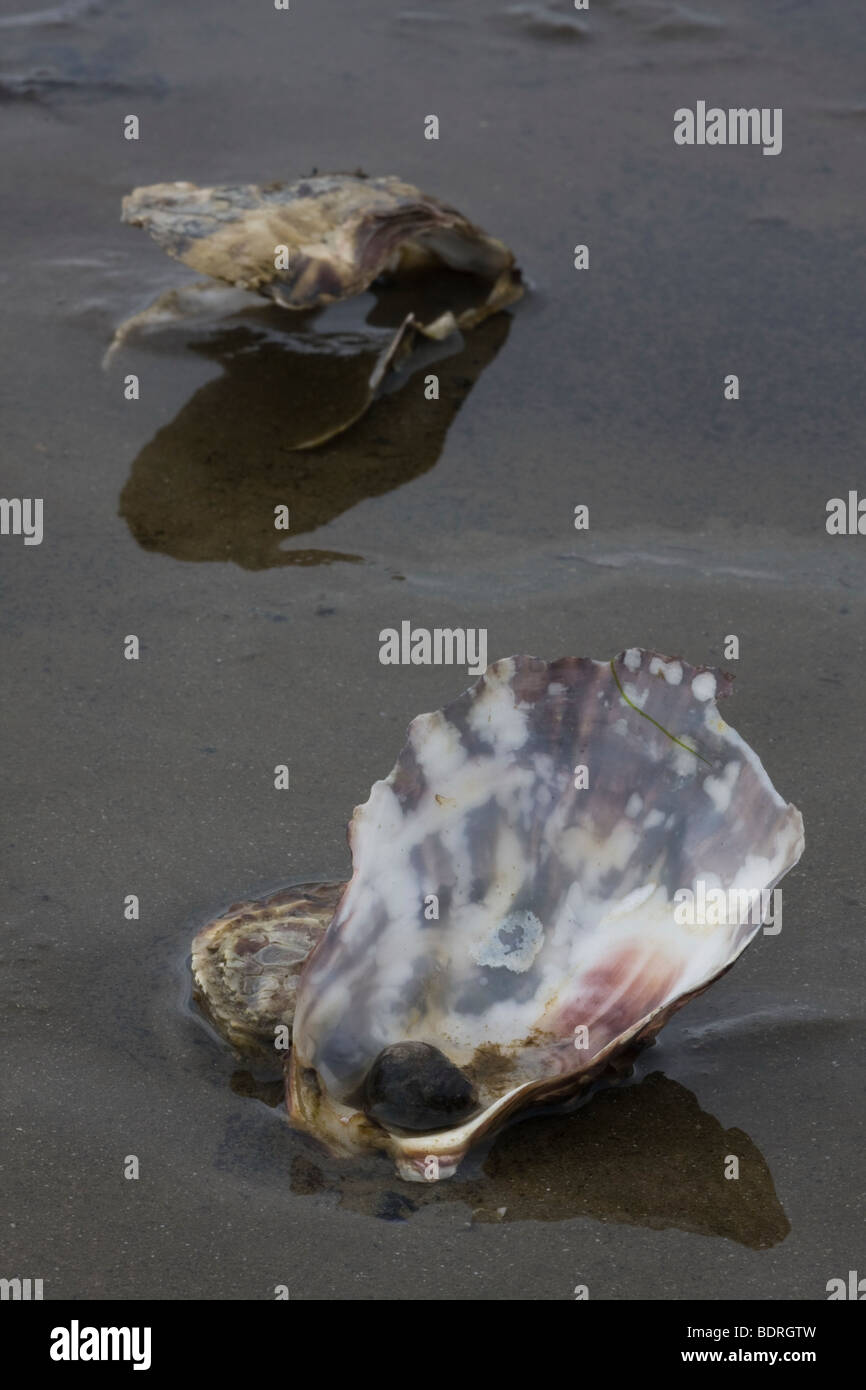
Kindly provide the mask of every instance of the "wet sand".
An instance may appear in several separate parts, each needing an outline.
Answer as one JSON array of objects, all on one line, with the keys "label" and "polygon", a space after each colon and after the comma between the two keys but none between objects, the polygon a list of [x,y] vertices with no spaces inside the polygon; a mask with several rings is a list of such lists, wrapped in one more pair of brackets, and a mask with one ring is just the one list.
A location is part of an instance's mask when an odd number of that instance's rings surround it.
[{"label": "wet sand", "polygon": [[[3,0],[0,92],[5,187],[2,352],[3,496],[44,497],[44,543],[1,536],[4,747],[2,948],[4,1276],[43,1278],[46,1298],[269,1298],[284,1283],[295,1299],[569,1299],[580,1282],[600,1299],[816,1298],[862,1259],[863,874],[861,789],[866,540],[826,534],[826,503],[862,482],[863,160],[866,120],[857,6],[785,3],[595,4],[576,26],[568,5],[407,7],[343,0],[288,11],[105,2],[58,24],[6,24],[21,10]],[[375,1163],[346,1170],[294,1134],[191,1009],[187,959],[192,932],[229,902],[295,881],[346,877],[345,821],[395,759],[411,717],[448,701],[470,682],[464,670],[381,666],[378,633],[407,619],[417,626],[487,627],[489,656],[609,655],[638,644],[737,672],[728,716],[805,818],[807,854],[785,881],[783,932],[758,939],[732,972],[674,1019],[625,1085],[602,1092],[571,1116],[528,1120],[476,1155],[453,1183],[417,1190]],[[314,378],[274,308],[251,309],[230,323],[139,337],[101,369],[115,327],[164,289],[195,279],[118,218],[122,194],[151,181],[256,182],[355,167],[399,175],[452,203],[515,249],[533,292],[440,357],[441,399],[434,424],[417,363],[353,430],[308,455],[286,448],[292,418]],[[697,101],[784,108],[784,150],[676,148],[672,112]],[[285,499],[293,529],[281,544],[262,512]],[[721,1184],[714,1174],[727,1152],[741,1155],[742,1182]],[[353,321],[380,323],[389,310],[367,295]],[[140,375],[141,400],[123,401],[125,373]],[[291,791],[273,790],[275,764],[291,766]],[[578,242],[590,244],[590,271],[571,267]],[[741,400],[722,399],[727,373],[740,375]],[[140,896],[141,920],[124,921],[124,896]],[[142,121],[138,143],[121,136],[129,111]],[[440,141],[422,138],[427,113],[440,115]],[[590,506],[590,532],[572,527],[577,503]],[[140,636],[141,660],[122,659],[128,633]],[[740,636],[740,661],[722,660],[729,633]],[[127,1154],[140,1159],[139,1181],[122,1177]]]}]

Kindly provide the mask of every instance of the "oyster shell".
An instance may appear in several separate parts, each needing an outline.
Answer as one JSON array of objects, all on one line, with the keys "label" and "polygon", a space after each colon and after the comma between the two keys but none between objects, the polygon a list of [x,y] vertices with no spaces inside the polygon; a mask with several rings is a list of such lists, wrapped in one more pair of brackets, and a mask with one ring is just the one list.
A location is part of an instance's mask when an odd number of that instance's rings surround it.
[{"label": "oyster shell", "polygon": [[[139,187],[122,200],[122,221],[146,228],[161,247],[192,269],[228,283],[269,295],[286,308],[306,311],[362,293],[383,271],[402,272],[439,264],[492,281],[487,313],[521,296],[520,276],[509,248],[468,221],[460,212],[397,178],[339,174],[307,178],[291,185],[242,185],[201,188],[187,181]],[[289,268],[275,269],[275,247],[287,246]],[[454,322],[423,330],[436,338],[454,330]],[[456,320],[461,328],[473,325],[477,310]]]},{"label": "oyster shell", "polygon": [[198,932],[191,947],[194,997],[201,1010],[229,1044],[244,1055],[274,1060],[275,1026],[292,1023],[299,977],[303,964],[322,937],[345,885],[341,883],[314,883],[278,891],[265,899],[237,902]]},{"label": "oyster shell", "polygon": [[[449,1177],[471,1144],[527,1107],[571,1100],[622,1051],[651,1039],[674,1012],[728,969],[761,927],[761,917],[694,927],[677,924],[674,895],[703,881],[726,890],[770,890],[797,861],[804,846],[801,814],[777,794],[755,753],[719,716],[715,700],[730,693],[730,676],[634,648],[609,663],[571,657],[550,664],[524,655],[500,661],[452,705],[412,721],[407,743],[388,779],[376,783],[349,825],[354,872],[327,930],[303,970],[297,996],[288,1087],[290,1120],[341,1155],[382,1148],[392,1155],[403,1178]],[[578,789],[580,765],[588,769],[589,787]],[[414,1083],[408,1061],[414,1052],[419,1064]]]},{"label": "oyster shell", "polygon": [[[169,290],[118,328],[104,360],[106,365],[133,331],[196,315],[214,303],[213,280],[268,297],[286,309],[307,313],[362,293],[383,273],[400,276],[442,267],[479,279],[485,288],[480,302],[446,309],[425,322],[411,309],[378,355],[361,408],[336,427],[292,447],[312,448],[351,424],[369,407],[384,379],[409,354],[417,333],[437,341],[471,328],[521,297],[523,283],[512,252],[453,208],[395,177],[368,178],[357,173],[309,177],[291,185],[238,185],[201,188],[187,181],[139,187],[122,200],[122,221],[142,227],[173,257],[212,279],[180,290]],[[277,268],[276,248],[285,248],[286,268]]]}]

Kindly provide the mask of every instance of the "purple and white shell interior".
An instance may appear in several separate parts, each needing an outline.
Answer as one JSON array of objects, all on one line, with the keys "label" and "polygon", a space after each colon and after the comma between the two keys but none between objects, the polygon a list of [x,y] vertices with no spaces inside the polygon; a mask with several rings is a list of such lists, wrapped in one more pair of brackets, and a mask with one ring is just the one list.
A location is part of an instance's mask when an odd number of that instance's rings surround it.
[{"label": "purple and white shell interior", "polygon": [[[395,767],[355,812],[349,829],[354,871],[330,926],[302,976],[293,1033],[298,1065],[313,1070],[329,1104],[351,1114],[374,1060],[393,1044],[424,1043],[436,1048],[476,1087],[479,1116],[520,1087],[534,1100],[539,1084],[585,1071],[614,1043],[634,1036],[651,1017],[704,987],[728,967],[762,927],[754,896],[771,889],[796,862],[804,847],[801,815],[776,792],[756,754],[721,717],[715,701],[730,691],[730,676],[633,648],[611,662],[572,657],[551,663],[522,655],[499,661],[470,689],[443,710],[415,718]],[[718,889],[750,909],[685,923],[677,907],[686,889],[697,895]]]}]

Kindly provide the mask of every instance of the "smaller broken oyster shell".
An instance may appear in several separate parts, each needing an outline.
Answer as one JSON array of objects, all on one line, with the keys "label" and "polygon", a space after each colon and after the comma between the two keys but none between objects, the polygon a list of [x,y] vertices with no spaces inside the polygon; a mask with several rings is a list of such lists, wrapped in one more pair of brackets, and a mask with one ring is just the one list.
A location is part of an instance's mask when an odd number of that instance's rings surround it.
[{"label": "smaller broken oyster shell", "polygon": [[[395,177],[370,178],[341,174],[311,177],[291,185],[200,187],[186,181],[137,188],[123,200],[122,220],[145,228],[164,250],[193,269],[230,284],[268,295],[287,308],[307,311],[362,293],[383,272],[399,273],[438,264],[494,282],[484,309],[490,313],[519,297],[522,291],[513,255],[503,243],[482,231],[456,210]],[[435,338],[478,321],[477,311],[438,327],[429,324],[422,330]],[[275,267],[275,250],[286,246],[288,267]]]},{"label": "smaller broken oyster shell", "polygon": [[[450,308],[425,321],[410,309],[379,356],[370,377],[368,395],[360,414],[369,407],[385,376],[407,356],[417,335],[440,341],[458,330],[468,330],[520,298],[524,290],[514,256],[503,243],[476,226],[455,209],[395,177],[367,178],[358,173],[309,177],[292,185],[238,185],[202,188],[186,181],[139,187],[123,199],[122,220],[145,229],[171,256],[212,279],[184,290],[163,292],[151,306],[120,325],[106,356],[106,362],[135,329],[195,314],[196,301],[213,300],[213,280],[267,297],[286,309],[306,313],[360,294],[382,275],[409,276],[438,267],[476,277],[486,287],[481,301],[462,308]],[[293,447],[314,447],[359,418],[358,413],[328,432]]]}]

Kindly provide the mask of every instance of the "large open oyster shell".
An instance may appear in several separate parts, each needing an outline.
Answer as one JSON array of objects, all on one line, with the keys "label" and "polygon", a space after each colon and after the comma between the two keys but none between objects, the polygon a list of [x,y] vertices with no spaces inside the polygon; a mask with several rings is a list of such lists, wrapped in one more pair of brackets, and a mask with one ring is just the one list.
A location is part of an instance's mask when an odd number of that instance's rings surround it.
[{"label": "large open oyster shell", "polygon": [[720,718],[715,699],[730,692],[729,676],[633,648],[609,663],[571,657],[550,664],[524,655],[498,661],[471,689],[443,710],[414,719],[398,763],[354,814],[349,830],[354,870],[327,931],[304,967],[298,990],[288,1091],[291,1122],[343,1155],[377,1147],[391,1153],[403,1178],[417,1179],[450,1176],[471,1144],[524,1108],[572,1098],[622,1050],[652,1037],[675,1011],[730,967],[761,926],[761,916],[680,926],[674,896],[683,889],[770,890],[797,861],[804,846],[801,814],[777,794],[754,751]]}]

